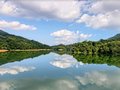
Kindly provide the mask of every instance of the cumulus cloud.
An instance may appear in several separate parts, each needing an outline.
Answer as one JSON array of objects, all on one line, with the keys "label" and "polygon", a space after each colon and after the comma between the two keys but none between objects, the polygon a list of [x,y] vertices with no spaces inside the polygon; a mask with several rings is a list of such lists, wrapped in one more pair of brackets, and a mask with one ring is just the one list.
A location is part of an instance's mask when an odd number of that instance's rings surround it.
[{"label": "cumulus cloud", "polygon": [[1,11],[0,9],[0,14],[12,16],[22,17],[26,18],[30,18],[43,19],[47,20],[52,19],[66,21],[75,21],[80,24],[83,23],[88,26],[94,28],[98,29],[99,28],[109,28],[113,27],[116,28],[120,28],[120,8],[120,1],[118,0],[109,0],[111,1],[99,0],[88,1],[80,0],[68,0],[70,1],[62,0],[63,1],[58,0],[54,0],[48,1],[49,0],[42,1],[36,0],[32,1],[34,0],[6,0],[6,2],[2,1],[0,1],[0,5]]},{"label": "cumulus cloud", "polygon": [[79,17],[81,13],[80,12],[80,6],[81,8],[84,2],[80,2],[73,0],[65,1],[67,0],[57,1],[59,0],[54,1],[56,0],[47,1],[49,0],[42,1],[34,0],[35,1],[31,0],[32,1],[26,0],[18,0],[20,1],[12,0],[8,1],[10,0],[6,1],[8,2],[3,2],[3,0],[0,4],[1,9],[2,8],[0,12],[0,13],[13,16],[17,16],[31,18],[40,18],[44,19],[42,18],[49,19],[57,19],[66,21],[73,20]]},{"label": "cumulus cloud", "polygon": [[60,55],[55,58],[55,60],[50,62],[50,64],[56,67],[62,68],[66,69],[64,68],[69,68],[75,66],[77,68],[82,65],[85,65],[81,62],[78,62],[74,57],[66,54],[62,55]]},{"label": "cumulus cloud", "polygon": [[110,1],[102,0],[98,0],[94,2],[93,0],[93,3],[89,5],[88,11],[91,13],[97,14],[100,13],[104,13],[113,11],[118,10],[120,11],[120,1],[118,0],[108,0]]},{"label": "cumulus cloud", "polygon": [[37,28],[36,27],[25,24],[23,24],[17,21],[13,21],[9,22],[4,20],[0,20],[0,28],[4,29],[8,29],[21,30],[36,30]]},{"label": "cumulus cloud", "polygon": [[85,23],[88,27],[99,28],[107,28],[112,27],[110,28],[114,27],[112,28],[116,27],[120,27],[120,20],[119,22],[120,18],[120,11],[116,10],[117,11],[109,12],[108,12],[104,14],[92,15],[93,16],[86,14],[84,14],[78,21],[77,19],[77,23]]},{"label": "cumulus cloud", "polygon": [[18,74],[22,72],[30,71],[36,68],[34,67],[27,67],[17,66],[13,66],[8,68],[2,67],[0,67],[0,75],[9,74],[14,75]]},{"label": "cumulus cloud", "polygon": [[87,8],[87,13],[85,13],[75,22],[80,23],[84,23],[87,25],[85,26],[91,27],[96,29],[101,28],[120,28],[120,20],[119,22],[120,18],[120,4],[118,0],[112,1],[113,0],[107,1],[99,0],[95,2],[93,2],[90,4],[88,10]]},{"label": "cumulus cloud", "polygon": [[[13,6],[11,2],[5,2],[5,0],[1,0],[0,3],[0,7],[1,11],[0,9],[0,14],[6,14],[4,15],[15,16],[13,15],[17,14],[17,9],[15,5],[13,3]],[[8,0],[6,0],[6,1],[7,1]]]},{"label": "cumulus cloud", "polygon": [[80,32],[78,31],[76,32],[70,31],[66,29],[63,29],[52,33],[51,32],[51,36],[55,37],[56,43],[59,44],[69,44],[74,43],[85,40],[93,35],[89,34],[78,33]]}]

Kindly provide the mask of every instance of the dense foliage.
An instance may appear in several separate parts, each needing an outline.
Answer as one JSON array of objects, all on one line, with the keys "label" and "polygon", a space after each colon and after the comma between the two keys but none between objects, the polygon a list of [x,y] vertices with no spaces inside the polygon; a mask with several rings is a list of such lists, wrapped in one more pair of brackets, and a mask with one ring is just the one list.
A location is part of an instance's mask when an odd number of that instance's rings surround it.
[{"label": "dense foliage", "polygon": [[120,54],[120,34],[117,34],[117,35],[113,37],[108,39],[109,40],[101,40],[96,42],[90,41],[85,41],[69,45],[65,45],[67,46],[63,45],[53,46],[53,50],[56,51],[64,52],[67,53],[82,54],[112,54],[116,55]]},{"label": "dense foliage", "polygon": [[38,42],[33,40],[29,40],[25,38],[22,37],[9,34],[1,30],[0,31],[0,49],[5,49],[9,50],[14,49],[46,49],[50,48],[48,45],[42,44]]}]

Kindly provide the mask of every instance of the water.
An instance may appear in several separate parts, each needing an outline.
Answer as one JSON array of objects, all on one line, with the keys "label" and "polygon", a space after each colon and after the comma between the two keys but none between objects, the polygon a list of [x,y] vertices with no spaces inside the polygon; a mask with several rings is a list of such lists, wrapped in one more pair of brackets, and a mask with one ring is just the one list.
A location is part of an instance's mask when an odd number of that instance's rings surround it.
[{"label": "water", "polygon": [[120,67],[119,69],[120,63],[119,56],[93,56],[75,55],[71,55],[65,54],[61,55],[51,52],[10,52],[6,53],[0,53],[0,90],[120,90]]}]

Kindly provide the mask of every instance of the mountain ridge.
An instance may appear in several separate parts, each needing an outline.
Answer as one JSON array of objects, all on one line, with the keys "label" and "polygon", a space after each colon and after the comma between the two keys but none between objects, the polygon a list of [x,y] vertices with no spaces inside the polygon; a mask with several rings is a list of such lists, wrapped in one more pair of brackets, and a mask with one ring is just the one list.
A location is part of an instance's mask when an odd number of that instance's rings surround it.
[{"label": "mountain ridge", "polygon": [[51,47],[45,44],[43,44],[34,40],[30,40],[26,38],[19,36],[10,34],[2,30],[0,30],[0,49],[12,50],[13,49],[24,49],[22,50],[27,49],[48,49]]},{"label": "mountain ridge", "polygon": [[112,37],[108,38],[108,40],[120,40],[120,33],[118,34],[117,34]]}]

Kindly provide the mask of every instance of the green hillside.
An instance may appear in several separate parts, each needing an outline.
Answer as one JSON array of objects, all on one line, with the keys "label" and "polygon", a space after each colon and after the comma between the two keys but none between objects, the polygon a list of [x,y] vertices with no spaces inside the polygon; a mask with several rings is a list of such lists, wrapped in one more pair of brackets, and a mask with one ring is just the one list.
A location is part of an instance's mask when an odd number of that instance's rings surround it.
[{"label": "green hillside", "polygon": [[120,40],[120,34],[118,34],[108,39],[109,40]]},{"label": "green hillside", "polygon": [[116,55],[120,55],[120,38],[119,40],[120,34],[118,34],[113,37],[106,40],[102,40],[94,42],[95,41],[85,41],[81,42],[68,45],[62,45],[54,46],[52,47],[54,51],[61,53],[63,52],[71,54],[109,54],[114,55],[112,54]]},{"label": "green hillside", "polygon": [[27,49],[48,49],[51,48],[47,45],[40,43],[36,41],[27,39],[19,36],[13,35],[12,35],[1,30],[0,31],[0,49],[5,49],[9,50],[16,49],[24,49],[22,50]]}]

